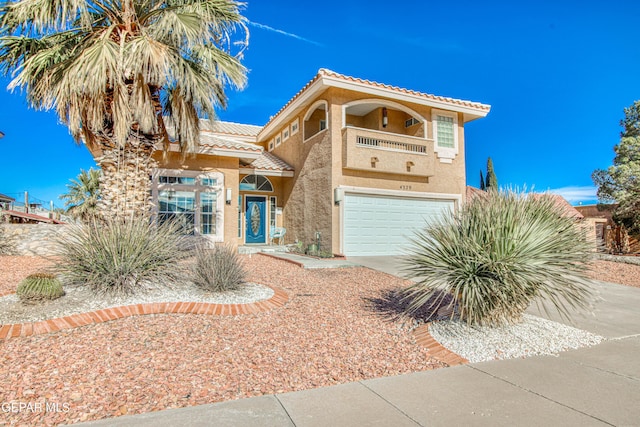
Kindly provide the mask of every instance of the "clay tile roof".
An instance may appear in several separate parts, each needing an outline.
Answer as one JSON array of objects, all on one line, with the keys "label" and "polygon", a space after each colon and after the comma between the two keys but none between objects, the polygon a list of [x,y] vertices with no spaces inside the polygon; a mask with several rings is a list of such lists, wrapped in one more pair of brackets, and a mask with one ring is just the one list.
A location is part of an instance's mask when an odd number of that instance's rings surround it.
[{"label": "clay tile roof", "polygon": [[478,196],[483,196],[487,193],[486,192],[477,188],[469,186],[466,186],[466,197],[467,201],[468,201]]},{"label": "clay tile roof", "polygon": [[304,92],[312,85],[322,77],[325,76],[367,85],[372,87],[383,88],[390,90],[415,96],[467,107],[475,108],[487,112],[490,110],[490,106],[482,103],[457,99],[429,94],[385,84],[341,74],[325,68],[321,68],[316,75],[285,104],[276,114],[271,117],[269,121],[264,127],[265,128]]},{"label": "clay tile roof", "polygon": [[488,111],[490,110],[490,106],[477,102],[470,101],[434,95],[390,85],[364,79],[343,75],[327,69],[321,68],[318,74],[339,78],[346,81],[350,81],[358,83],[365,84],[370,86],[383,88],[399,92],[421,97],[463,106],[475,108]]},{"label": "clay tile roof", "polygon": [[263,152],[260,157],[259,157],[248,164],[249,167],[260,170],[285,171],[293,171],[294,168],[281,159],[274,155],[268,152]]},{"label": "clay tile roof", "polygon": [[207,119],[201,119],[201,130],[224,134],[243,136],[250,136],[255,137],[263,127],[254,125],[235,123],[216,120],[212,121]]},{"label": "clay tile roof", "polygon": [[12,210],[4,210],[0,213],[3,215],[34,221],[45,223],[56,224],[65,224],[64,222],[54,219],[34,214],[21,212]]},{"label": "clay tile roof", "polygon": [[1,193],[0,194],[0,200],[9,201],[15,201],[15,198],[10,197]]},{"label": "clay tile roof", "polygon": [[552,198],[554,200],[554,204],[563,212],[565,217],[572,217],[576,219],[583,219],[584,215],[572,206],[565,198],[560,195],[556,194],[549,194]]},{"label": "clay tile roof", "polygon": [[209,133],[202,133],[200,136],[200,151],[206,151],[207,148],[226,149],[252,152],[256,152],[258,153],[263,151],[262,147],[255,144],[237,141],[233,139],[220,136]]}]

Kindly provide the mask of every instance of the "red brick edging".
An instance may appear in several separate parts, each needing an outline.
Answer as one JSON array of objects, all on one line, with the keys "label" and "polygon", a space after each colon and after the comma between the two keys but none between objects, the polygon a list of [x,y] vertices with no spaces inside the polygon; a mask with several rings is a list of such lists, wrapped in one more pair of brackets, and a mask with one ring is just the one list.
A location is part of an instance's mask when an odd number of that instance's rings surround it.
[{"label": "red brick edging", "polygon": [[417,344],[421,346],[426,347],[431,356],[440,361],[450,366],[454,366],[469,363],[469,361],[446,348],[433,338],[429,331],[429,324],[427,323],[418,327],[413,331]]},{"label": "red brick edging", "polygon": [[267,300],[243,304],[226,304],[183,302],[149,303],[109,308],[85,313],[81,313],[58,318],[20,324],[12,324],[0,325],[0,340],[24,336],[39,335],[66,329],[70,329],[95,323],[100,323],[131,316],[151,314],[176,313],[185,314],[228,315],[254,314],[271,310],[285,305],[289,299],[288,295],[284,290],[270,286],[274,291],[274,295]]}]

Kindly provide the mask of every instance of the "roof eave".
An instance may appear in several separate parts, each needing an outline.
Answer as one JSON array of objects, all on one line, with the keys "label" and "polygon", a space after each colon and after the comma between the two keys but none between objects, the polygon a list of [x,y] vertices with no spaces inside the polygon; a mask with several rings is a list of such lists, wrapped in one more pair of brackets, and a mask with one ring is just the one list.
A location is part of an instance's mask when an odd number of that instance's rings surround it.
[{"label": "roof eave", "polygon": [[380,87],[360,82],[345,80],[339,77],[319,74],[314,81],[292,100],[290,104],[280,111],[275,118],[265,125],[257,136],[257,141],[260,141],[275,130],[281,127],[288,118],[291,112],[296,110],[318,94],[330,87],[335,87],[390,99],[412,103],[462,113],[465,122],[485,117],[490,111],[490,105],[477,103],[477,106],[461,105],[445,100],[430,99],[420,95],[400,92],[394,87]]},{"label": "roof eave", "polygon": [[245,167],[238,170],[242,174],[252,174],[265,176],[284,177],[294,177],[294,171],[288,170],[275,170],[255,168]]},{"label": "roof eave", "polygon": [[421,105],[463,113],[465,117],[465,122],[471,120],[484,117],[490,112],[490,106],[485,104],[478,104],[478,107],[458,104],[445,100],[430,99],[420,95],[400,92],[392,87],[380,87],[354,81],[346,81],[338,77],[328,76],[322,76],[322,82],[328,86],[365,93],[372,95]]},{"label": "roof eave", "polygon": [[327,88],[323,81],[324,77],[322,76],[309,85],[303,92],[281,111],[277,115],[273,120],[268,123],[257,135],[257,141],[261,141],[263,137],[267,136],[276,129],[280,127],[288,116],[291,111],[294,111],[302,106],[306,102]]}]

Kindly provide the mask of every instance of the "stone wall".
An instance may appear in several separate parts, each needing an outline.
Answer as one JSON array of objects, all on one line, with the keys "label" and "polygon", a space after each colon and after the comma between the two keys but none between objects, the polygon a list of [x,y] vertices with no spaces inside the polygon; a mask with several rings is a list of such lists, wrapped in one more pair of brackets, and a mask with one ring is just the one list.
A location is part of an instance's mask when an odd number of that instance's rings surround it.
[{"label": "stone wall", "polygon": [[13,241],[16,254],[21,255],[50,255],[53,253],[54,245],[53,241],[56,235],[65,231],[68,227],[67,225],[53,224],[0,224],[5,230],[7,237]]}]

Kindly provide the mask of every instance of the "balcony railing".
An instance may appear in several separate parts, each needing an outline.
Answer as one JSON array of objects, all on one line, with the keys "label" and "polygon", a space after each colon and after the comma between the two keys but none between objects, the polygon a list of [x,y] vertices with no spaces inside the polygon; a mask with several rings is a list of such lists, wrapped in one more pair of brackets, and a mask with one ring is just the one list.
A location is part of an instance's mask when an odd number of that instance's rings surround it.
[{"label": "balcony railing", "polygon": [[382,148],[397,151],[426,154],[426,146],[416,144],[394,141],[357,135],[356,145],[359,146],[373,148]]},{"label": "balcony railing", "polygon": [[420,176],[432,176],[434,172],[434,153],[432,140],[369,129],[349,127],[343,128],[343,168],[373,172]]}]

